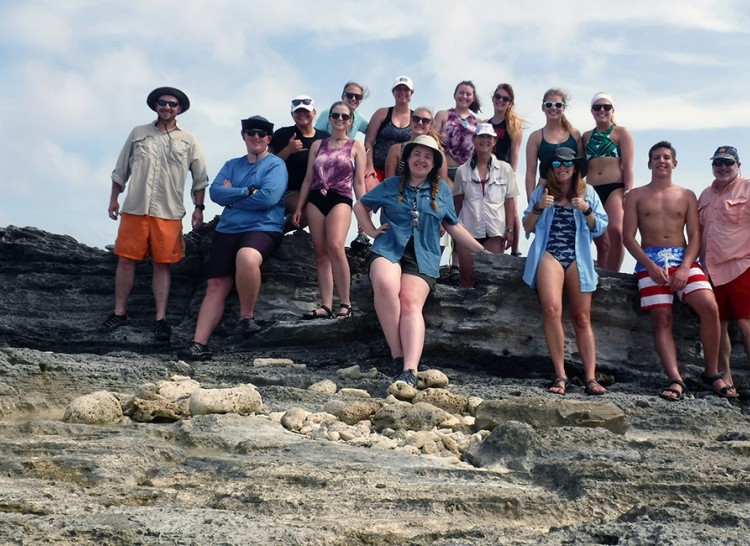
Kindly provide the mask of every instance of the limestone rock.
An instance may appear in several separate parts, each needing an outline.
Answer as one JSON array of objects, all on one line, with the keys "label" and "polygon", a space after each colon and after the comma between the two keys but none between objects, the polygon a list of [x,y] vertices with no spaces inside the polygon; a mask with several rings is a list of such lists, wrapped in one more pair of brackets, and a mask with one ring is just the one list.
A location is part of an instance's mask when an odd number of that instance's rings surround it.
[{"label": "limestone rock", "polygon": [[312,392],[316,392],[324,394],[335,394],[338,388],[335,382],[328,379],[326,379],[321,381],[314,383],[308,387],[308,390]]},{"label": "limestone rock", "polygon": [[628,427],[627,420],[623,411],[613,403],[554,399],[535,397],[527,397],[501,400],[488,400],[479,405],[476,414],[476,428],[491,430],[508,421],[525,422],[536,428],[573,426],[582,427],[602,427],[618,434],[624,434]]},{"label": "limestone rock", "polygon": [[298,407],[293,407],[285,412],[280,421],[283,427],[292,431],[300,431],[304,423],[306,418],[309,413],[303,409]]},{"label": "limestone rock", "polygon": [[370,398],[369,392],[363,389],[347,388],[343,388],[339,390],[338,395],[342,397],[357,398]]},{"label": "limestone rock", "polygon": [[410,401],[416,397],[417,393],[417,389],[402,381],[398,381],[391,384],[387,390],[387,394],[394,397],[398,400],[403,401]]},{"label": "limestone rock", "polygon": [[337,375],[342,378],[353,379],[370,378],[374,378],[378,376],[378,372],[376,368],[371,368],[365,372],[362,371],[359,365],[354,365],[347,368],[340,369],[337,371]]},{"label": "limestone rock", "polygon": [[168,400],[176,400],[187,396],[189,397],[193,392],[201,387],[200,383],[191,378],[186,376],[174,375],[168,381],[164,380],[156,382],[157,391],[160,396]]},{"label": "limestone rock", "polygon": [[262,401],[260,395],[253,385],[242,385],[237,387],[221,389],[198,389],[191,394],[189,408],[191,415],[223,414],[228,413],[249,414],[261,411],[262,407]]},{"label": "limestone rock", "polygon": [[427,370],[422,372],[417,373],[418,382],[417,387],[418,389],[437,388],[445,388],[449,383],[448,376],[439,370]]},{"label": "limestone rock", "polygon": [[449,413],[456,414],[462,414],[467,411],[468,403],[468,397],[455,394],[443,388],[428,388],[419,392],[413,399],[413,403],[426,402],[442,409]]},{"label": "limestone rock", "polygon": [[80,396],[72,401],[65,411],[63,420],[76,423],[99,424],[111,424],[119,422],[123,416],[122,409],[119,400],[111,393],[107,391],[98,391],[87,395]]},{"label": "limestone rock", "polygon": [[335,414],[340,420],[349,425],[354,425],[359,422],[367,420],[383,407],[383,403],[376,400],[364,400],[349,402],[342,406]]},{"label": "limestone rock", "polygon": [[378,430],[389,428],[396,430],[399,429],[406,429],[416,431],[420,431],[429,430],[439,425],[453,416],[441,409],[426,403],[418,403],[409,405],[395,404],[385,406],[378,411],[373,415],[371,420],[374,427]]},{"label": "limestone rock", "polygon": [[476,442],[464,452],[464,457],[475,466],[482,467],[497,465],[504,465],[517,470],[526,470],[528,466],[528,460],[532,452],[543,444],[531,424],[514,421],[507,421],[497,427],[480,443]]},{"label": "limestone rock", "polygon": [[134,398],[132,402],[133,406],[131,417],[134,421],[143,422],[151,422],[156,420],[177,421],[190,416],[189,409],[188,399],[184,399],[186,403],[182,404],[168,400],[147,400],[139,398]]},{"label": "limestone rock", "polygon": [[292,359],[284,358],[255,358],[253,361],[253,367],[292,367],[296,364]]}]

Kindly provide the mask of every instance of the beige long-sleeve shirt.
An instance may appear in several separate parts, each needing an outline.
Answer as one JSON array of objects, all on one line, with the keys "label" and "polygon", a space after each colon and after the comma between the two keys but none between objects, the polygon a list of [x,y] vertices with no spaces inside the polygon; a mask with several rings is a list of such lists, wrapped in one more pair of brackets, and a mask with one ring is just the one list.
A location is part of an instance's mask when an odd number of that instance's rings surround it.
[{"label": "beige long-sleeve shirt", "polygon": [[128,184],[128,191],[120,212],[169,219],[181,219],[186,213],[184,205],[184,188],[188,172],[192,173],[192,183],[191,194],[208,186],[208,177],[203,153],[193,135],[177,125],[167,133],[163,133],[152,123],[134,128],[125,143],[112,174],[112,181],[124,188]]}]

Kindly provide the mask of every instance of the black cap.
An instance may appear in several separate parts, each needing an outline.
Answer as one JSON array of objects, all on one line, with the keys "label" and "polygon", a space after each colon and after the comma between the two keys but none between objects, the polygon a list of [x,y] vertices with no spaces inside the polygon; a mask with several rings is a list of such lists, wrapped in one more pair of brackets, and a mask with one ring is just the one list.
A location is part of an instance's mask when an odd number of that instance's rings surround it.
[{"label": "black cap", "polygon": [[727,146],[722,146],[716,149],[714,155],[709,159],[712,161],[716,159],[732,159],[738,163],[740,162],[737,151],[735,147]]},{"label": "black cap", "polygon": [[255,115],[246,119],[241,120],[242,127],[242,131],[253,129],[257,129],[265,131],[269,133],[269,134],[273,134],[274,124],[270,122],[265,118],[259,115]]},{"label": "black cap", "polygon": [[156,101],[162,96],[167,95],[174,96],[180,104],[181,108],[180,114],[186,112],[190,106],[190,101],[186,94],[180,90],[172,87],[160,87],[154,90],[147,96],[147,104],[151,110],[156,111]]},{"label": "black cap", "polygon": [[546,156],[541,159],[540,168],[540,176],[545,179],[548,178],[548,174],[551,167],[552,161],[556,160],[563,161],[573,161],[582,177],[585,177],[587,164],[584,158],[580,157],[576,157],[576,152],[567,147],[558,147],[553,153]]}]

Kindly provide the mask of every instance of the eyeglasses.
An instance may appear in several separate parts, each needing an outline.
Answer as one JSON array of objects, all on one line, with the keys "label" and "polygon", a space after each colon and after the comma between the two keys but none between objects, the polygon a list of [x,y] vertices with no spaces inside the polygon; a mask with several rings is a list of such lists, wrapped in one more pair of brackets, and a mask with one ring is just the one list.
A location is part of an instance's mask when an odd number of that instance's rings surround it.
[{"label": "eyeglasses", "polygon": [[550,109],[554,107],[555,108],[560,109],[565,107],[565,103],[563,102],[544,102],[543,105],[545,108]]},{"label": "eyeglasses", "polygon": [[410,209],[409,212],[411,216],[411,227],[414,229],[418,229],[420,224],[420,213],[418,210],[414,209]]},{"label": "eyeglasses", "polygon": [[258,129],[249,129],[244,131],[247,136],[250,137],[258,136],[260,139],[267,137],[269,133],[266,131]]},{"label": "eyeglasses", "polygon": [[597,111],[597,112],[603,109],[604,110],[608,112],[612,110],[613,106],[610,104],[595,104],[591,107],[593,111]]},{"label": "eyeglasses", "polygon": [[512,102],[513,99],[511,97],[499,94],[500,93],[495,93],[493,96],[494,99],[499,101],[506,102]]},{"label": "eyeglasses", "polygon": [[564,161],[554,160],[550,163],[553,168],[558,168],[562,166],[569,167],[573,166],[574,161]]},{"label": "eyeglasses", "polygon": [[330,117],[335,120],[342,119],[343,121],[347,121],[351,119],[351,115],[349,114],[344,113],[332,112],[331,114],[330,112]]},{"label": "eyeglasses", "polygon": [[181,104],[177,101],[169,101],[162,99],[158,99],[157,102],[158,105],[163,107],[168,105],[169,106],[173,108],[174,108],[180,105]]},{"label": "eyeglasses", "polygon": [[425,117],[421,117],[417,115],[412,115],[411,118],[412,122],[426,125],[432,122],[432,118]]},{"label": "eyeglasses", "polygon": [[712,166],[714,167],[725,166],[731,166],[735,165],[735,161],[731,159],[717,159],[712,162]]},{"label": "eyeglasses", "polygon": [[297,107],[295,106],[304,105],[309,105],[313,102],[312,99],[307,98],[305,99],[296,99],[292,100],[292,106]]},{"label": "eyeglasses", "polygon": [[350,92],[345,92],[344,95],[347,99],[353,100],[360,101],[363,99],[363,94],[361,94]]}]

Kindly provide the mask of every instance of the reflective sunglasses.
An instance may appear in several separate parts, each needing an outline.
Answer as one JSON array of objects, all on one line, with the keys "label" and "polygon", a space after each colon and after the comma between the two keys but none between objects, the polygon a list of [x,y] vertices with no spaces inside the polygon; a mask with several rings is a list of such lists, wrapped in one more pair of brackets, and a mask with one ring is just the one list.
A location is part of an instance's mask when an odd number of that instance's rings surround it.
[{"label": "reflective sunglasses", "polygon": [[363,94],[361,94],[350,92],[345,92],[344,95],[347,99],[353,100],[360,101],[363,99]]},{"label": "reflective sunglasses", "polygon": [[163,107],[168,105],[169,106],[173,108],[177,107],[180,103],[177,101],[169,101],[162,99],[158,99],[157,102],[158,105]]},{"label": "reflective sunglasses", "polygon": [[591,106],[592,110],[597,112],[603,109],[603,110],[608,112],[612,110],[614,107],[610,104],[595,104]]},{"label": "reflective sunglasses", "polygon": [[714,167],[725,166],[731,166],[735,165],[735,161],[731,159],[717,159],[712,162],[712,166]]},{"label": "reflective sunglasses", "polygon": [[499,101],[506,102],[512,102],[512,98],[508,96],[502,95],[496,92],[493,96],[494,99]]},{"label": "reflective sunglasses", "polygon": [[432,122],[432,118],[425,117],[421,117],[417,115],[412,115],[411,118],[412,122],[426,125]]},{"label": "reflective sunglasses", "polygon": [[344,113],[332,112],[331,114],[330,112],[330,117],[335,120],[342,119],[342,120],[346,121],[350,120],[352,116],[349,114]]},{"label": "reflective sunglasses", "polygon": [[260,138],[264,138],[268,136],[268,132],[263,130],[257,129],[249,129],[244,131],[247,136],[250,137],[258,136]]},{"label": "reflective sunglasses", "polygon": [[545,108],[550,109],[554,107],[555,108],[560,109],[564,107],[566,103],[562,102],[544,102],[543,105]]},{"label": "reflective sunglasses", "polygon": [[553,168],[558,168],[562,166],[569,167],[573,166],[574,161],[564,161],[554,160],[550,163]]},{"label": "reflective sunglasses", "polygon": [[409,212],[411,216],[411,227],[414,229],[419,229],[420,223],[420,213],[418,210],[412,209]]},{"label": "reflective sunglasses", "polygon": [[301,105],[309,105],[313,102],[312,99],[307,98],[305,99],[296,99],[292,100],[292,105],[295,107]]}]

